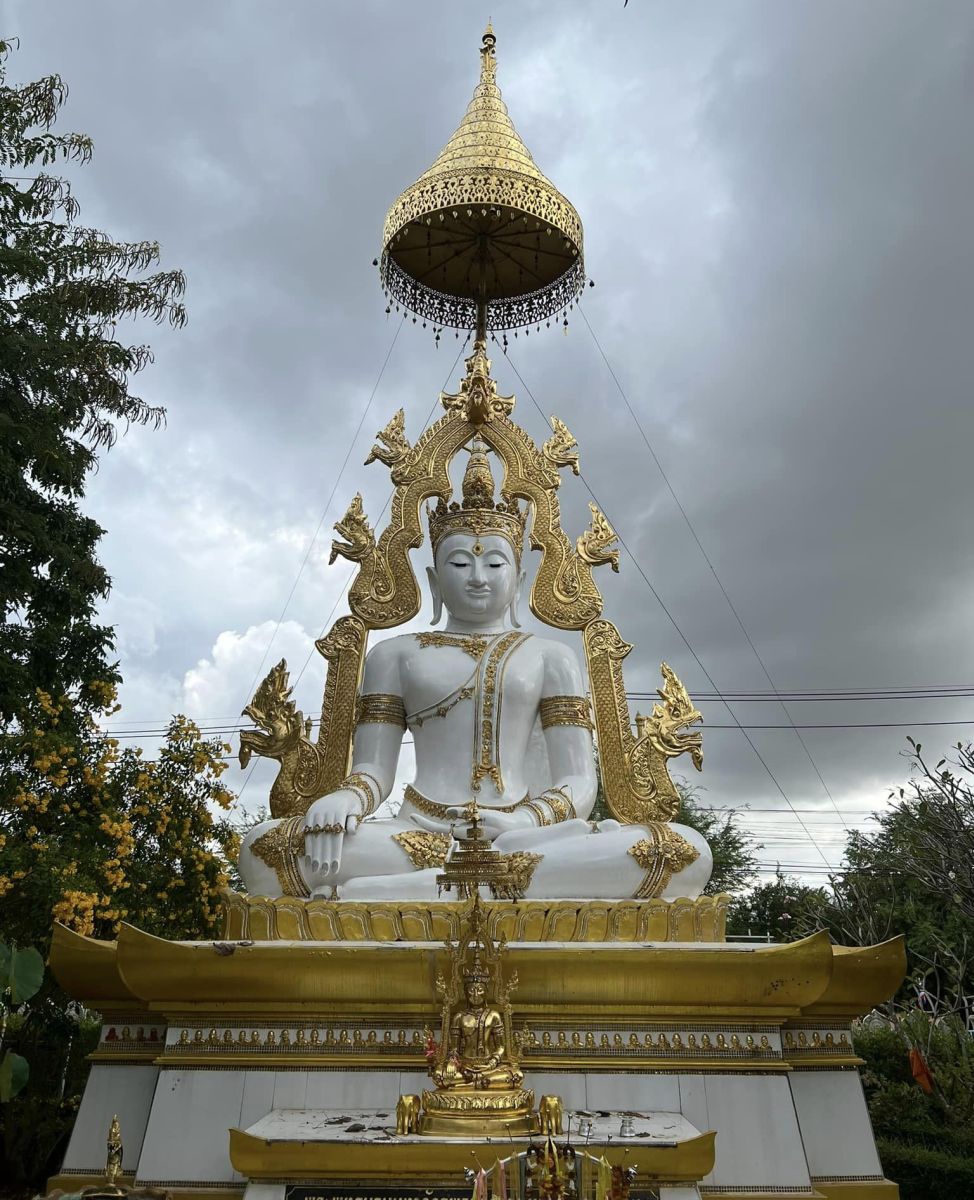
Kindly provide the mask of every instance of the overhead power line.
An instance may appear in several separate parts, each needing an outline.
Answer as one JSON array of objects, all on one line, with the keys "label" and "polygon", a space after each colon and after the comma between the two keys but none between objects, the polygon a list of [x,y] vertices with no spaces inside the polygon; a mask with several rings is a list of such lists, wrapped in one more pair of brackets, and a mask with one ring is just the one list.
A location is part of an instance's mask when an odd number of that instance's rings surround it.
[{"label": "overhead power line", "polygon": [[[319,634],[319,638],[325,634],[330,626],[333,618],[350,585],[354,571],[349,571],[344,586],[335,601],[323,625]],[[469,341],[469,333],[464,342],[460,347],[452,365],[449,370],[442,386],[440,392],[444,391]],[[242,797],[259,760],[256,757],[252,762],[238,794],[238,799]],[[311,661],[314,654],[314,647],[313,647],[301,667],[291,686],[293,687],[297,685]],[[422,432],[424,432],[434,416],[439,399],[436,399],[431,407],[424,424]],[[394,492],[390,492],[385,503],[378,519],[380,522],[391,502]],[[256,684],[260,674],[259,669],[251,686],[251,695]],[[352,447],[357,438],[358,430],[352,439]],[[360,430],[365,419],[363,413],[363,420],[359,425]],[[351,446],[349,450],[349,455],[346,455],[346,463],[351,452]],[[381,380],[381,371],[379,377]],[[373,397],[375,392],[373,389]],[[401,329],[401,323],[399,327]]]},{"label": "overhead power line", "polygon": [[[641,565],[612,521],[583,472],[579,472],[579,476],[597,507],[604,513],[616,530],[617,539],[662,610],[685,645],[714,691],[719,694],[719,689],[673,615],[655,588]],[[729,703],[721,697],[721,702],[779,793],[788,805],[793,805],[780,782],[748,733],[740,723]],[[547,419],[537,400],[511,359],[507,347],[502,349],[507,357],[512,369],[545,423]],[[810,831],[806,830],[809,841],[817,849],[823,860],[827,861],[825,854],[817,844]]]},{"label": "overhead power line", "polygon": [[624,404],[665,484],[695,543],[769,685],[775,693],[782,710],[795,732],[796,737],[830,801],[838,812],[835,800],[812,754],[793,719],[786,703],[778,693],[778,689],[767,667],[739,613],[717,572],[669,478],[622,386],[581,304],[579,308],[583,320],[623,400]]},{"label": "overhead power line", "polygon": [[330,493],[326,501],[313,534],[309,542],[281,611],[259,663],[253,680],[247,694],[247,700],[252,695],[266,661],[308,562],[348,464],[356,442],[371,408],[377,391],[405,321],[405,313],[403,319],[397,324],[393,337],[357,426],[353,434],[341,466],[336,476]]},{"label": "overhead power line", "polygon": [[[899,728],[905,729],[950,726],[974,726],[974,718],[966,720],[854,723],[802,723],[796,727],[806,730],[845,730]],[[741,722],[730,724],[706,722],[702,727],[703,731],[712,730],[791,730],[793,725],[780,723],[776,724]],[[102,735],[118,739],[164,736],[168,726],[155,726],[133,730],[118,730],[106,727]],[[194,722],[206,736],[231,735],[255,726],[244,722],[227,722],[214,726],[205,726],[200,719]],[[327,620],[329,621],[341,600],[340,596]],[[318,724],[318,718],[312,718],[312,725]],[[304,664],[310,663],[313,651]]]},{"label": "overhead power line", "polygon": [[[898,689],[899,694],[891,695],[871,689],[854,692],[800,692],[782,693],[789,699],[802,703],[811,702],[843,703],[850,701],[912,700],[974,698],[974,688],[965,688],[952,692],[941,689],[935,694],[928,694],[937,689]],[[704,703],[727,700],[738,702],[759,703],[767,700],[777,702],[777,697],[770,693],[739,691],[725,691],[720,693],[694,691],[694,701]],[[166,717],[144,717],[140,718],[120,718],[103,727],[107,730],[114,730],[126,726],[165,727]],[[219,717],[209,716],[196,719],[198,724],[204,722],[221,725],[233,725],[238,721],[236,716]],[[655,692],[627,692],[629,700],[653,702],[658,698]]]}]

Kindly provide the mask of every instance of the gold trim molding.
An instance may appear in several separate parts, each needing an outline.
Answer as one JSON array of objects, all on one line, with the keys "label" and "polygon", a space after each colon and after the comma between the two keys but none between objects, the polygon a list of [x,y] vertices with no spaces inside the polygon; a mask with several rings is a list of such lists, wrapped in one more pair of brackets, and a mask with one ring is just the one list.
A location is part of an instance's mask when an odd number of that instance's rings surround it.
[{"label": "gold trim molding", "polygon": [[[258,1017],[341,1022],[351,1018],[379,1028],[397,1028],[408,1022],[428,1019],[437,945],[405,941],[237,941],[169,942],[123,924],[117,943],[97,942],[58,925],[54,930],[50,959],[53,975],[70,995],[94,1006],[123,991],[128,998],[120,1008],[166,1014],[171,1024],[208,1021],[216,1005],[223,1018],[261,1024]],[[519,1014],[531,1029],[565,1029],[566,998],[570,996],[572,1026],[630,1033],[629,1025],[703,1023],[767,1026],[787,1022],[794,1030],[829,991],[836,955],[825,932],[793,943],[767,946],[654,942],[510,942],[510,961],[519,976]],[[861,1000],[854,1002],[850,989],[842,1002],[864,1013],[873,1006],[879,980],[891,978],[891,966],[901,961],[902,943],[898,940],[841,955],[844,971],[862,955]],[[519,903],[497,906],[514,913]],[[805,1025],[818,1024],[817,1012]],[[838,1055],[826,1062],[842,1065]]]},{"label": "gold trim molding", "polygon": [[[483,1143],[460,1139],[439,1142],[420,1138],[390,1142],[353,1143],[329,1141],[267,1140],[238,1129],[230,1129],[230,1161],[235,1170],[251,1180],[281,1180],[313,1178],[321,1182],[356,1179],[362,1182],[394,1181],[402,1183],[429,1183],[432,1177],[440,1175],[447,1179],[462,1178],[463,1169],[470,1165],[470,1148]],[[604,1155],[612,1165],[629,1165],[636,1156],[640,1179],[647,1178],[655,1183],[696,1183],[714,1168],[716,1132],[710,1131],[674,1145],[624,1147],[616,1141],[602,1145],[588,1144],[589,1153]]]},{"label": "gold trim molding", "polygon": [[[513,942],[723,942],[729,896],[722,894],[692,900],[596,901],[528,900],[484,903],[490,936]],[[395,902],[359,903],[323,900],[302,901],[292,897],[270,899],[227,890],[223,893],[224,937],[227,941],[325,941],[329,942],[394,941],[442,942],[459,937],[461,902]]]},{"label": "gold trim molding", "polygon": [[[826,990],[832,967],[832,948],[825,932],[791,944],[766,946],[671,943],[512,943],[509,950],[511,966],[519,975],[519,1012],[530,1025],[536,1017],[563,1018],[566,997],[571,996],[573,1020],[586,1023],[637,1019],[728,1020],[735,1016],[759,1022],[797,1016]],[[117,969],[127,987],[155,1012],[188,1014],[218,1004],[225,1014],[313,1012],[319,1021],[336,1014],[353,1014],[360,1020],[397,1024],[430,1010],[430,982],[438,946],[403,942],[169,942],[123,924],[117,945]],[[56,978],[81,1000],[101,991],[97,978],[80,979],[70,968],[87,940],[63,928],[54,935],[51,962]]]},{"label": "gold trim molding", "polygon": [[900,1192],[897,1184],[884,1178],[873,1180],[836,1180],[812,1177],[812,1184],[825,1200],[899,1200]]}]

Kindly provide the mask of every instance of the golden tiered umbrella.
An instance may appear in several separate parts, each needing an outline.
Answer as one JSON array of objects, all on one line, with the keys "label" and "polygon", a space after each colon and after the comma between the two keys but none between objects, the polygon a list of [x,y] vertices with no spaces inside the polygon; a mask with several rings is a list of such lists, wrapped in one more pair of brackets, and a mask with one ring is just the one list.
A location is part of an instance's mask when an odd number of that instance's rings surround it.
[{"label": "golden tiered umbrella", "polygon": [[385,220],[380,274],[390,300],[437,326],[475,330],[481,339],[489,330],[504,330],[547,321],[574,302],[585,282],[581,222],[575,209],[538,168],[511,121],[496,83],[495,35],[489,25],[482,39],[480,80],[461,123],[431,167],[395,201]]}]

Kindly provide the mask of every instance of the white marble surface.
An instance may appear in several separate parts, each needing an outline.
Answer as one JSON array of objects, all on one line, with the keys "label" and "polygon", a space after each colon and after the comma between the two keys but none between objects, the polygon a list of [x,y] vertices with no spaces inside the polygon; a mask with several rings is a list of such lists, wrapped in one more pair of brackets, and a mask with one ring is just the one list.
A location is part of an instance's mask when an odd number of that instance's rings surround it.
[{"label": "white marble surface", "polygon": [[[229,1162],[229,1129],[246,1129],[273,1110],[299,1110],[314,1106],[329,1108],[344,1105],[353,1110],[367,1108],[393,1112],[400,1093],[420,1092],[429,1082],[425,1072],[373,1071],[263,1071],[239,1069],[201,1070],[166,1068],[159,1073],[158,1085],[145,1101],[145,1110],[152,1099],[144,1142],[131,1159],[131,1169],[138,1163],[137,1182],[154,1184],[181,1183],[204,1185],[239,1183],[243,1180]],[[113,1111],[110,1107],[102,1129],[98,1130],[96,1167],[104,1162],[104,1137]]]},{"label": "white marble surface", "polygon": [[138,1163],[159,1069],[153,1065],[95,1063],[92,1067],[72,1133],[62,1169],[65,1172],[104,1169],[106,1137],[113,1115],[118,1113],[122,1125],[123,1143],[123,1170],[134,1171]]},{"label": "white marble surface", "polygon": [[[787,1074],[750,1075],[746,1074],[702,1074],[705,1105],[705,1128],[717,1130],[717,1150],[714,1172],[703,1181],[704,1185],[734,1190],[800,1190],[810,1188],[809,1173]],[[697,1120],[701,1115],[699,1108],[692,1119]]]},{"label": "white marble surface", "polygon": [[879,1176],[883,1174],[876,1149],[861,1081],[857,1072],[845,1070],[825,1071],[807,1071],[796,1070],[789,1076],[811,1177]]},{"label": "white marble surface", "polygon": [[[245,1072],[240,1070],[164,1070],[160,1072],[136,1178],[138,1184],[195,1183],[227,1183],[240,1182],[229,1161],[229,1129],[239,1124],[244,1098]],[[262,1073],[274,1080],[277,1073]]]},{"label": "white marble surface", "polygon": [[[417,1135],[395,1135],[395,1110],[393,1106],[379,1109],[274,1109],[247,1129],[248,1134],[269,1141],[315,1141],[360,1144],[383,1142],[427,1142],[427,1138]],[[590,1141],[600,1145],[610,1138],[614,1141],[624,1141],[626,1145],[672,1145],[697,1137],[700,1131],[678,1112],[634,1112],[634,1136],[623,1139],[619,1136],[622,1115],[621,1111],[573,1110],[571,1114],[573,1135],[578,1138],[579,1117],[592,1121]],[[459,1138],[461,1142],[481,1142],[485,1139]],[[526,1143],[532,1139],[521,1138],[514,1141]]]},{"label": "white marble surface", "polygon": [[[101,1166],[105,1131],[112,1112],[121,1111],[128,1169],[138,1164],[138,1182],[223,1185],[242,1182],[229,1163],[228,1132],[233,1126],[270,1139],[297,1137],[370,1142],[394,1139],[396,1101],[400,1094],[420,1093],[429,1083],[423,1071],[285,1070],[220,1069],[211,1071],[163,1069],[152,1095],[155,1067],[96,1067],[65,1165],[81,1169]],[[703,1184],[732,1189],[807,1189],[815,1176],[875,1176],[881,1174],[859,1080],[854,1071],[780,1073],[528,1072],[526,1083],[537,1095],[560,1095],[577,1136],[579,1111],[593,1113],[592,1139],[619,1135],[621,1111],[649,1114],[634,1125],[654,1142],[678,1140],[716,1129],[716,1168]],[[139,1155],[139,1134],[151,1098],[148,1127]],[[364,1127],[350,1132],[351,1123]]]}]

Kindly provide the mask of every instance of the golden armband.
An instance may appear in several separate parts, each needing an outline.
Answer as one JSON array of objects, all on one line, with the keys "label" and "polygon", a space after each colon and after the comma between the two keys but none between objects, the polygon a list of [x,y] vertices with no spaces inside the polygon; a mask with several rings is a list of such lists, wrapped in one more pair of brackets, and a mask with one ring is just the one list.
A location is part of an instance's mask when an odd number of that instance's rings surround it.
[{"label": "golden armband", "polygon": [[393,694],[378,693],[362,694],[357,702],[356,724],[371,723],[386,723],[396,725],[405,731],[406,726],[406,717],[404,704],[401,697]]},{"label": "golden armband", "polygon": [[540,702],[540,717],[543,730],[556,726],[576,726],[592,729],[592,724],[589,712],[589,702],[586,696],[557,695],[542,698]]}]

